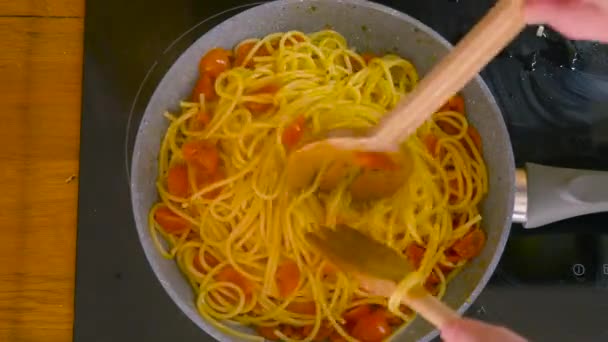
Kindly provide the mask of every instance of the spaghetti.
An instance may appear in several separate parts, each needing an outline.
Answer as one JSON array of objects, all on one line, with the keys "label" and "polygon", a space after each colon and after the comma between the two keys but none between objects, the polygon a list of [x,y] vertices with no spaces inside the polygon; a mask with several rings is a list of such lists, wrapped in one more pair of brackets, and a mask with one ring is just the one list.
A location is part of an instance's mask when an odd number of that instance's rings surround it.
[{"label": "spaghetti", "polygon": [[[438,297],[444,296],[449,279],[482,249],[485,239],[477,206],[489,187],[478,134],[466,119],[462,97],[456,95],[404,143],[409,165],[402,165],[379,153],[361,153],[353,165],[326,164],[307,188],[292,192],[286,187],[284,167],[290,151],[331,129],[364,129],[372,126],[407,93],[415,87],[419,77],[413,65],[399,56],[360,54],[349,48],[344,37],[330,29],[310,34],[293,31],[242,41],[233,52],[217,48],[210,51],[201,59],[199,78],[190,101],[181,103],[181,113],[164,113],[170,123],[160,148],[157,187],[161,199],[149,213],[150,232],[162,256],[174,259],[193,287],[199,313],[219,329],[245,339],[381,341],[414,315],[399,303],[398,294],[388,299],[368,295],[349,275],[342,273],[313,251],[303,234],[327,225],[346,224],[366,233],[404,254],[419,268],[399,285],[403,288],[421,282]],[[254,327],[258,333],[246,333],[230,322]],[[403,168],[410,170],[406,178]]]}]

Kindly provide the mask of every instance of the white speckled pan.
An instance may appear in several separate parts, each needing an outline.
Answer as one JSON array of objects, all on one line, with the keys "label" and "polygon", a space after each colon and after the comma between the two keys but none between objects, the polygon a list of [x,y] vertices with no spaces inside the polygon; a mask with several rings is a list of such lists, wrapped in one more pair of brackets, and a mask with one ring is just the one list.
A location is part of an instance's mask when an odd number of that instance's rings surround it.
[{"label": "white speckled pan", "polygon": [[[151,266],[168,294],[187,316],[208,334],[221,341],[234,341],[239,339],[221,333],[199,316],[195,307],[193,292],[173,261],[164,259],[156,250],[148,233],[147,222],[148,211],[158,199],[155,183],[157,176],[157,159],[161,139],[167,127],[167,120],[162,116],[163,110],[176,108],[180,100],[189,96],[195,82],[199,58],[209,49],[218,46],[230,48],[245,38],[260,37],[273,32],[292,30],[307,32],[317,31],[329,25],[345,36],[350,44],[362,50],[381,51],[393,51],[411,60],[422,75],[450,49],[450,44],[439,35],[418,21],[404,14],[384,6],[360,0],[312,0],[308,1],[282,0],[264,4],[245,11],[225,21],[201,37],[187,49],[169,70],[156,89],[145,111],[136,139],[132,164],[131,187],[134,215],[141,242]],[[489,193],[483,204],[483,226],[488,234],[488,242],[482,254],[463,270],[449,285],[445,299],[446,303],[460,312],[465,311],[487,283],[501,255],[509,233],[514,200],[514,162],[509,138],[500,112],[491,94],[481,78],[477,77],[464,90],[469,118],[479,130],[484,142],[484,155],[489,171]],[[418,318],[393,336],[395,340],[412,341],[419,340],[428,341],[438,334],[431,325]]]}]

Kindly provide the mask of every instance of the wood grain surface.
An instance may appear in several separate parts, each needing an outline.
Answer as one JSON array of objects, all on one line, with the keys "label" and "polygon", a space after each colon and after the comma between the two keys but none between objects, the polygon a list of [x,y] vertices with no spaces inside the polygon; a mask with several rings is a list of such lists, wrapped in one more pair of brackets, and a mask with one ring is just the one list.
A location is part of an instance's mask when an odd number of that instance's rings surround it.
[{"label": "wood grain surface", "polygon": [[0,242],[0,341],[20,342],[25,341],[72,341],[77,194],[78,182],[78,166],[82,60],[83,0],[0,0],[0,118],[0,136],[3,142],[0,146]]}]

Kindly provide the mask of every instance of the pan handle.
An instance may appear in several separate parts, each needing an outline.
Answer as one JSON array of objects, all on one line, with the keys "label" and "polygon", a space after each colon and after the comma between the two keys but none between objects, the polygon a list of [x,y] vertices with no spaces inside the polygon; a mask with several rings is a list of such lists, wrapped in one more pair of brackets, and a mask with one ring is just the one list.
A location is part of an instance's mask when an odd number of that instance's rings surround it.
[{"label": "pan handle", "polygon": [[534,228],[564,219],[587,214],[608,211],[608,172],[551,167],[536,164],[528,163],[524,170],[518,169],[516,173],[516,189],[513,221],[523,223],[525,228]]}]

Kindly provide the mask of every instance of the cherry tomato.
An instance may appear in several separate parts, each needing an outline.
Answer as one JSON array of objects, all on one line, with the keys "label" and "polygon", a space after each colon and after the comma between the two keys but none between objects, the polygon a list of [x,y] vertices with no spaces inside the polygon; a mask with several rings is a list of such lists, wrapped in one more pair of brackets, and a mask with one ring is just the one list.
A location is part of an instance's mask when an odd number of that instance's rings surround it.
[{"label": "cherry tomato", "polygon": [[264,338],[271,341],[278,341],[279,339],[275,332],[275,331],[279,328],[275,326],[271,327],[259,326],[256,329],[257,333]]},{"label": "cherry tomato", "polygon": [[202,74],[199,78],[195,87],[193,91],[191,100],[198,103],[200,100],[200,96],[202,93],[205,97],[205,101],[211,101],[216,99],[217,95],[215,92],[214,84],[214,80],[208,74]]},{"label": "cherry tomato", "polygon": [[410,261],[416,268],[416,269],[419,268],[421,262],[423,258],[425,252],[424,248],[412,243],[407,247],[405,253],[407,257]]},{"label": "cherry tomato", "polygon": [[458,95],[454,95],[449,99],[447,103],[443,105],[439,111],[439,112],[444,111],[452,111],[457,112],[463,114],[465,114],[465,106],[464,99],[462,96]]},{"label": "cherry tomato", "polygon": [[220,48],[215,48],[208,51],[206,55],[202,57],[199,63],[199,70],[201,74],[208,75],[213,78],[215,78],[223,72],[231,68],[230,61],[231,52],[227,50]]},{"label": "cherry tomato", "polygon": [[482,140],[480,135],[476,128],[473,126],[469,125],[468,128],[468,134],[475,145],[480,154],[481,152],[482,154]]},{"label": "cherry tomato", "polygon": [[452,245],[452,249],[460,256],[465,259],[470,259],[478,255],[482,250],[485,244],[486,238],[485,233],[480,229],[474,229]]},{"label": "cherry tomato", "polygon": [[180,235],[189,229],[190,225],[190,222],[174,213],[172,210],[165,206],[161,206],[154,212],[154,217],[156,221],[167,233],[176,235]]},{"label": "cherry tomato", "polygon": [[171,167],[168,172],[167,180],[167,184],[168,192],[173,195],[180,197],[187,197],[190,191],[188,180],[188,167],[184,164],[178,164]]},{"label": "cherry tomato", "polygon": [[362,342],[381,342],[392,333],[391,327],[390,327],[384,314],[380,311],[375,311],[370,314],[358,320],[353,329],[351,335],[355,338]]},{"label": "cherry tomato", "polygon": [[378,57],[373,53],[369,52],[366,52],[361,55],[361,56],[363,60],[364,60],[366,64],[370,64],[368,63],[373,59]]},{"label": "cherry tomato", "polygon": [[300,271],[296,263],[292,260],[288,260],[281,263],[278,267],[275,275],[277,286],[279,291],[279,295],[283,298],[287,297],[295,291],[299,283],[300,277]]},{"label": "cherry tomato", "polygon": [[286,147],[290,149],[298,145],[304,133],[306,126],[306,121],[305,117],[301,115],[296,118],[290,125],[285,128],[282,135],[282,142]]},{"label": "cherry tomato", "polygon": [[214,174],[218,168],[219,160],[219,153],[214,144],[204,140],[193,140],[187,142],[182,145],[182,153],[185,160],[193,166],[200,169],[208,174]]},{"label": "cherry tomato", "polygon": [[254,287],[252,281],[243,275],[230,265],[224,267],[217,273],[215,277],[217,281],[224,282],[228,282],[233,284],[237,286],[242,290],[246,297],[248,297],[253,293]]}]

